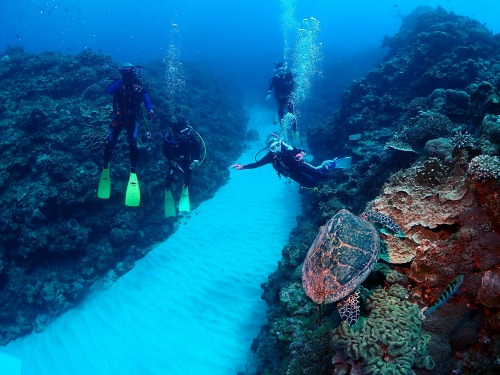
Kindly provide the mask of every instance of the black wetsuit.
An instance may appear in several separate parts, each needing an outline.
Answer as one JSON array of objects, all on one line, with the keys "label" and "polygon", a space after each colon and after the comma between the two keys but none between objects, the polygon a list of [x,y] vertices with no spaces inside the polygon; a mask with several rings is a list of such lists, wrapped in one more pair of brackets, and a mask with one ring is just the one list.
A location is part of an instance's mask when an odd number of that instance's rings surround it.
[{"label": "black wetsuit", "polygon": [[270,151],[261,159],[254,163],[243,165],[243,169],[252,169],[260,167],[267,164],[272,164],[273,168],[277,171],[278,175],[287,177],[299,183],[302,187],[311,188],[317,187],[319,182],[328,178],[329,174],[324,171],[321,167],[317,168],[303,161],[296,161],[296,155],[304,151],[293,146],[281,145],[281,151],[275,154]]},{"label": "black wetsuit", "polygon": [[169,189],[173,179],[174,172],[177,171],[182,173],[184,177],[184,186],[189,186],[192,172],[189,167],[194,160],[200,160],[201,150],[199,139],[194,130],[187,128],[181,132],[181,135],[171,132],[165,135],[162,149],[162,153],[169,162],[167,168],[165,183],[165,188]]},{"label": "black wetsuit", "polygon": [[[294,114],[294,107],[292,101],[292,94],[295,87],[295,82],[293,78],[292,73],[288,72],[284,76],[276,75],[270,79],[270,83],[269,85],[268,92],[274,89],[274,96],[277,102],[278,115],[280,122],[284,117],[285,107],[289,113]],[[294,131],[296,131],[296,123],[297,122],[293,121],[292,126]]]},{"label": "black wetsuit", "polygon": [[152,110],[151,102],[139,79],[135,78],[119,79],[115,81],[107,88],[107,92],[113,95],[113,120],[110,127],[107,144],[104,151],[104,167],[107,168],[120,133],[124,127],[127,131],[128,141],[130,149],[131,171],[135,172],[137,164],[137,159],[138,151],[137,147],[138,125],[138,115],[141,114],[141,102],[143,102],[148,112]]}]

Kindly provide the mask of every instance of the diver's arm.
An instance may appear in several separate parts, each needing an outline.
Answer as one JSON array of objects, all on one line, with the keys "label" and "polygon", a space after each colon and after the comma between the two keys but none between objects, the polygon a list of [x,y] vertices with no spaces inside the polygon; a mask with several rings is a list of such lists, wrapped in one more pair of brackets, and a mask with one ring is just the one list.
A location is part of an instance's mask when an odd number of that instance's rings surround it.
[{"label": "diver's arm", "polygon": [[274,76],[270,79],[270,83],[268,89],[268,94],[270,94],[275,84],[276,80],[276,76]]},{"label": "diver's arm", "polygon": [[297,147],[286,144],[288,143],[282,142],[282,146],[285,150],[284,151],[295,157],[297,159],[298,154],[302,155],[301,161],[304,158],[307,153],[305,150],[297,148]]},{"label": "diver's arm", "polygon": [[113,115],[115,116],[119,115],[118,110],[119,101],[119,97],[117,92],[116,91],[113,95],[113,101],[112,105],[113,109]]},{"label": "diver's arm", "polygon": [[273,159],[273,155],[272,152],[270,152],[267,154],[261,159],[253,163],[251,163],[243,165],[235,164],[231,167],[238,169],[236,170],[249,169],[254,169],[262,166],[268,164],[272,163]]},{"label": "diver's arm", "polygon": [[114,94],[119,88],[123,82],[122,79],[116,79],[106,88],[106,92],[109,94]]},{"label": "diver's arm", "polygon": [[152,112],[152,105],[149,97],[147,93],[143,92],[142,97],[143,102],[146,109],[148,113],[151,112]]}]

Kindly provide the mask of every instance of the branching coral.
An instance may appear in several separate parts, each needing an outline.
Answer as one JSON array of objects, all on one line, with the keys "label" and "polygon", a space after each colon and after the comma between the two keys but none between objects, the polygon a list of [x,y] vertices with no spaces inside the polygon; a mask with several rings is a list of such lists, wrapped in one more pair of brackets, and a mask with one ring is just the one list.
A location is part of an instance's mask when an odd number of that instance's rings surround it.
[{"label": "branching coral", "polygon": [[472,159],[468,167],[467,173],[470,178],[474,181],[481,182],[485,182],[492,179],[500,179],[500,158],[496,156],[483,155],[479,155]]},{"label": "branching coral", "polygon": [[473,136],[467,132],[465,131],[459,131],[451,137],[451,142],[454,148],[457,149],[472,149],[476,148],[476,142]]}]

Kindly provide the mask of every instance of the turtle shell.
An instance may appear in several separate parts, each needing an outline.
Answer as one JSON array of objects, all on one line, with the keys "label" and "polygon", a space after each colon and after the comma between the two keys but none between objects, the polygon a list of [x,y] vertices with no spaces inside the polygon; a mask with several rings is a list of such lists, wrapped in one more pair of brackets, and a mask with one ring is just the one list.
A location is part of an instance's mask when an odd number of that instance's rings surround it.
[{"label": "turtle shell", "polygon": [[353,292],[368,276],[377,262],[380,249],[380,240],[378,232],[373,225],[346,210],[342,209],[325,224],[320,229],[306,256],[302,270],[302,281],[306,294],[315,302],[319,304],[336,302],[344,298]]}]

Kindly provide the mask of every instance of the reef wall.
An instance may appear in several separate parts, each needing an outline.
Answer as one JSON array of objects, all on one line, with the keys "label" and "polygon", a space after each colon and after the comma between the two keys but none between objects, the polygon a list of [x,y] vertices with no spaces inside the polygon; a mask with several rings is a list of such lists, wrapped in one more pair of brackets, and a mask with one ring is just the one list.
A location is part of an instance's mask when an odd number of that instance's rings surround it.
[{"label": "reef wall", "polygon": [[[500,351],[498,340],[500,333],[500,132],[500,35],[493,35],[485,26],[474,20],[437,8],[420,7],[404,18],[399,33],[384,38],[383,45],[390,49],[378,66],[361,79],[355,80],[345,92],[340,109],[329,120],[308,126],[308,143],[318,160],[339,156],[353,156],[353,169],[339,172],[317,192],[307,192],[302,195],[303,212],[287,246],[282,250],[283,257],[277,270],[263,286],[263,298],[268,304],[268,323],[253,344],[257,374],[451,374],[495,373],[499,371]],[[363,285],[367,291],[362,308],[362,317],[352,329],[341,322],[334,303],[318,307],[307,297],[301,284],[302,262],[320,227],[343,207],[357,214],[369,209],[389,215],[403,231],[404,238],[381,234],[383,253],[378,265]],[[443,305],[424,319],[423,310],[434,303],[454,278],[464,275],[462,286]]]},{"label": "reef wall", "polygon": [[[164,219],[163,207],[165,160],[161,152],[163,135],[168,129],[172,115],[183,115],[203,138],[207,149],[206,158],[193,178],[190,188],[191,203],[195,207],[212,196],[229,178],[228,165],[239,156],[245,140],[247,119],[242,107],[241,96],[234,87],[226,87],[206,67],[202,70],[188,63],[184,64],[184,81],[189,90],[172,99],[166,87],[164,62],[151,62],[144,66],[142,81],[151,99],[158,123],[140,121],[138,173],[141,189],[141,206],[136,208],[125,207],[124,200],[130,164],[126,132],[122,131],[110,165],[112,188],[111,199],[99,200],[96,192],[103,161],[103,149],[111,120],[112,98],[104,90],[120,74],[110,56],[88,51],[69,56],[56,53],[26,54],[21,47],[9,47],[0,62],[0,79],[2,83],[0,94],[0,128],[3,134],[0,161],[0,188],[2,192],[0,220],[0,345],[28,332],[41,330],[56,316],[75,305],[99,279],[115,279],[132,268],[135,261],[143,256],[156,244],[166,239],[175,230],[178,219]],[[177,181],[175,194],[179,195],[182,181]],[[150,140],[143,138],[147,129],[153,134]]]}]

